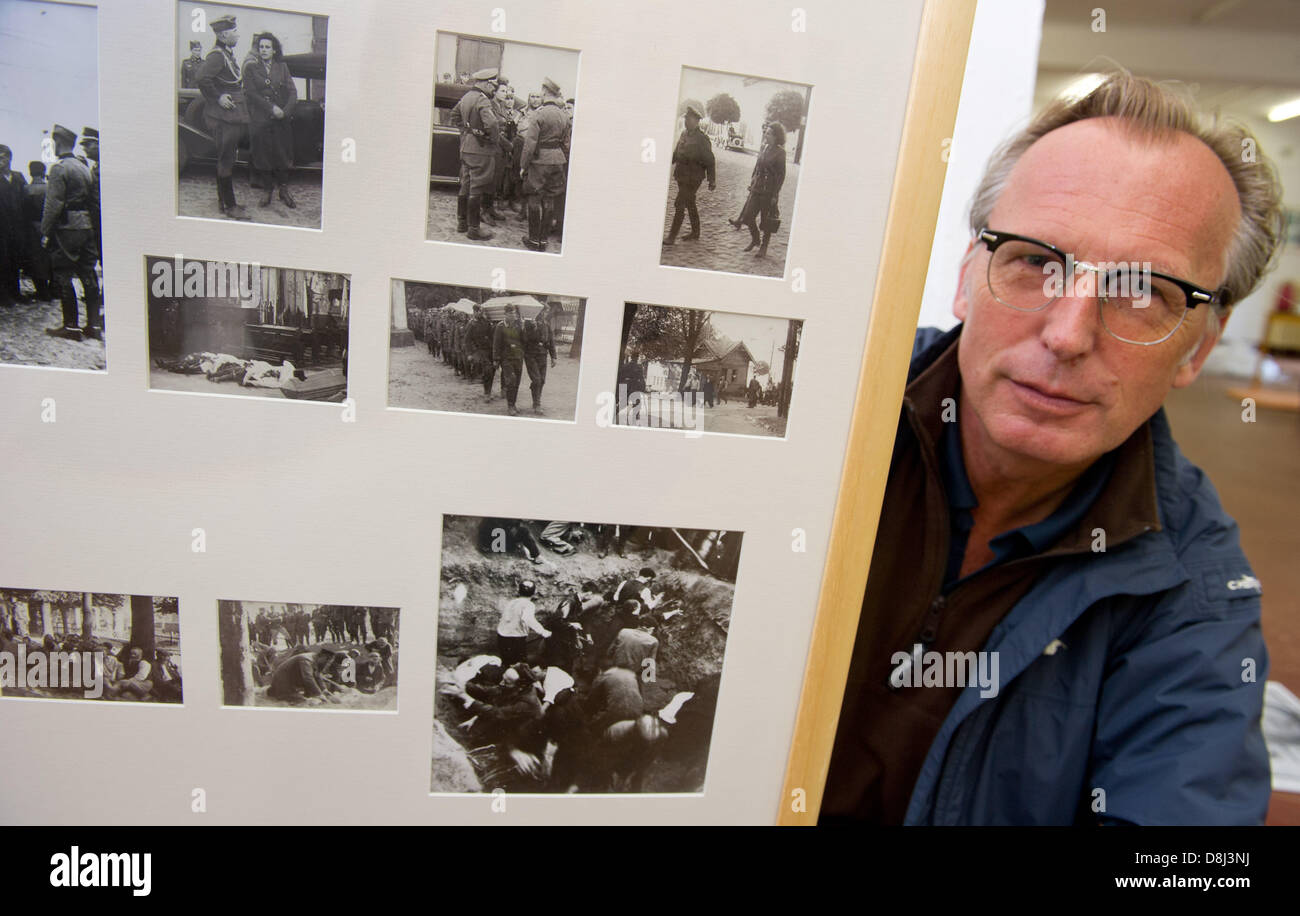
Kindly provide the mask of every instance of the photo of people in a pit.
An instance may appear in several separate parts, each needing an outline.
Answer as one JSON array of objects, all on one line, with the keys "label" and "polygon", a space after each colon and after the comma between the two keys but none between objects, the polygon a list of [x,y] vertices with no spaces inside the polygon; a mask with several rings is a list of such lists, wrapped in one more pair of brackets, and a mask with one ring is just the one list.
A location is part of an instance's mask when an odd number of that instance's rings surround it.
[{"label": "photo of people in a pit", "polygon": [[742,536],[741,532],[500,518],[444,516],[431,777],[431,793],[517,792],[522,793],[702,793],[727,638]]}]

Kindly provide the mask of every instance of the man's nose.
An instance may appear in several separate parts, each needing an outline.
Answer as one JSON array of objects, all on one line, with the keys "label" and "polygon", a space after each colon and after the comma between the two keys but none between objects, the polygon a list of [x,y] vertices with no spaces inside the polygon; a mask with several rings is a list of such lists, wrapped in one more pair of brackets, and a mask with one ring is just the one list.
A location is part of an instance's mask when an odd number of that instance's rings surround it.
[{"label": "man's nose", "polygon": [[1097,296],[1090,291],[1096,284],[1088,282],[1094,278],[1084,276],[1081,282],[1077,273],[1066,285],[1065,294],[1044,310],[1044,322],[1040,337],[1045,346],[1061,361],[1072,361],[1091,352],[1097,345],[1097,335],[1104,332],[1099,324],[1099,312]]}]

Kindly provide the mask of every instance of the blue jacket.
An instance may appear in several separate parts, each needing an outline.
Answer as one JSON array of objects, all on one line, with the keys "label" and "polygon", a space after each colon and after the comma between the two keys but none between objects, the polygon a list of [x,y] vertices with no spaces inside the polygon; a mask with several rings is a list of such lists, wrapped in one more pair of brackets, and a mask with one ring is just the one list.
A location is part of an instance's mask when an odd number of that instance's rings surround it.
[{"label": "blue jacket", "polygon": [[[1179,452],[1162,409],[1149,420],[1153,440],[1157,499],[1162,530],[1148,532],[1104,552],[1066,558],[1047,571],[992,631],[983,650],[999,652],[999,691],[982,700],[978,684],[967,685],[939,730],[917,778],[905,818],[907,824],[1062,824],[1115,821],[1148,824],[1262,824],[1269,801],[1271,772],[1260,726],[1267,657],[1260,629],[1260,588],[1240,548],[1237,524],[1226,515],[1208,478]],[[918,334],[911,377],[933,361],[955,336],[927,328]]]}]

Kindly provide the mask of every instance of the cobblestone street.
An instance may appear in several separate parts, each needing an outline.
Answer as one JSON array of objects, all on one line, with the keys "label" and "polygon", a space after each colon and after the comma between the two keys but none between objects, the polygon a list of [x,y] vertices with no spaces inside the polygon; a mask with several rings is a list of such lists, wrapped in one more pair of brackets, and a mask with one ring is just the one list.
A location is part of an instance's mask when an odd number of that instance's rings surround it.
[{"label": "cobblestone street", "polygon": [[[506,218],[494,226],[487,219],[483,219],[481,228],[492,233],[494,238],[484,241],[474,241],[457,231],[457,189],[453,186],[431,188],[426,226],[426,238],[431,241],[448,242],[487,247],[502,248],[530,251],[523,243],[522,239],[528,232],[527,221],[508,208],[505,202],[499,200],[494,207]],[[561,242],[553,236],[548,241],[547,253],[557,255],[561,253]]]},{"label": "cobblestone street", "polygon": [[[235,198],[243,206],[254,223],[317,229],[321,228],[322,198],[320,172],[292,172],[288,184],[289,190],[296,203],[296,209],[289,209],[276,195],[268,206],[260,206],[266,190],[250,187],[247,169],[237,165],[234,176]],[[224,219],[218,203],[213,165],[195,164],[188,167],[178,180],[178,216]]]},{"label": "cobblestone street", "polygon": [[[48,336],[44,328],[60,326],[62,322],[62,311],[58,300],[20,302],[10,307],[0,307],[0,363],[91,370],[105,370],[105,341],[89,339],[75,341]],[[85,322],[84,300],[81,305],[81,323]]]},{"label": "cobblestone street", "polygon": [[[390,354],[388,407],[393,407],[448,411],[492,415],[507,415],[507,404],[501,389],[501,378],[499,370],[494,379],[492,401],[484,401],[482,382],[469,382],[457,376],[454,369],[440,358],[430,355],[424,342],[417,340],[415,346],[392,348]],[[526,367],[522,370],[516,405],[522,418],[538,417],[571,422],[575,417],[580,359],[566,357],[566,344],[555,367],[548,367],[546,382],[541,397],[543,413],[533,414]]]},{"label": "cobblestone street", "polygon": [[[683,238],[689,232],[690,222],[687,216],[675,245],[662,247],[661,265],[724,271],[771,277],[783,277],[800,169],[798,165],[787,163],[786,177],[779,196],[782,223],[780,231],[772,236],[766,258],[760,259],[743,249],[751,242],[747,228],[736,230],[726,221],[739,216],[747,196],[750,177],[756,161],[754,154],[714,148],[716,171],[716,189],[710,192],[706,181],[697,191],[697,204],[702,224],[699,240],[688,241]],[[671,227],[677,186],[673,180],[670,184],[662,231],[665,239]]]}]

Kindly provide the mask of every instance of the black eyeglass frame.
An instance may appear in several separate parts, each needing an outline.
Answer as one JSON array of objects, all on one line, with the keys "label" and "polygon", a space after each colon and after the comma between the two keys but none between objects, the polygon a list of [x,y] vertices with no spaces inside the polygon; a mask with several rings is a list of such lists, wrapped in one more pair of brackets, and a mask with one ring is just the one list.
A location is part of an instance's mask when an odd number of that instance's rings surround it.
[{"label": "black eyeglass frame", "polygon": [[[1038,239],[1017,234],[998,231],[985,227],[976,232],[976,239],[985,244],[991,254],[1004,243],[1014,241],[1026,242],[1041,246],[1053,252],[1067,264],[1072,265],[1079,263],[1072,255],[1051,244]],[[1202,304],[1222,304],[1224,290],[1208,290],[1183,279],[1152,270],[1150,275],[1170,282],[1181,288],[1186,298],[1188,312]],[[1125,338],[1116,338],[1139,345],[1152,345],[1168,339],[1177,329],[1176,327],[1160,340],[1150,342],[1130,341]],[[1061,297],[1052,297],[1043,304],[1044,308]],[[1183,322],[1180,317],[1179,326]]]}]

